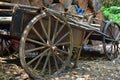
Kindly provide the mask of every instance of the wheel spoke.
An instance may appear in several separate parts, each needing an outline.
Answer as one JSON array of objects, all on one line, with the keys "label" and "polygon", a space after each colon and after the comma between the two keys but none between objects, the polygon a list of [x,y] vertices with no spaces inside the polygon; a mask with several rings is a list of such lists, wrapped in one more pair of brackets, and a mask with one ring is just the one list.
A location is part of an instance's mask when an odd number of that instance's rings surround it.
[{"label": "wheel spoke", "polygon": [[118,41],[120,38],[120,32],[119,32],[115,39],[115,41]]},{"label": "wheel spoke", "polygon": [[47,57],[45,63],[41,72],[42,75],[45,71],[45,69],[48,63],[49,57],[50,59],[51,52],[49,50],[49,54],[48,52]]},{"label": "wheel spoke", "polygon": [[48,40],[50,43],[50,36],[51,32],[50,34],[51,30],[51,16],[49,16],[48,27]]},{"label": "wheel spoke", "polygon": [[6,40],[4,41],[6,46],[5,45],[5,49],[9,52],[7,53],[10,53],[9,47],[11,46],[9,45],[8,45]]},{"label": "wheel spoke", "polygon": [[34,68],[32,69],[35,70],[36,70],[41,61],[43,57],[43,55],[41,55],[41,56],[37,62]]},{"label": "wheel spoke", "polygon": [[118,51],[118,45],[114,45],[115,49],[115,54],[114,52],[115,57],[117,57],[119,52]]},{"label": "wheel spoke", "polygon": [[3,38],[2,38],[0,43],[1,45],[1,50],[3,53]]},{"label": "wheel spoke", "polygon": [[10,46],[9,40],[3,39],[1,41],[1,51],[3,52],[5,49],[9,54],[10,52],[9,48]]},{"label": "wheel spoke", "polygon": [[55,44],[55,45],[62,41],[67,35],[68,37],[69,32],[68,32],[62,36]]},{"label": "wheel spoke", "polygon": [[113,39],[114,39],[114,34],[113,36],[112,29],[110,28],[108,28],[109,32]]},{"label": "wheel spoke", "polygon": [[48,61],[49,69],[49,77],[51,74],[51,66],[50,57],[49,59],[49,63]]},{"label": "wheel spoke", "polygon": [[119,29],[120,31],[119,26],[115,25],[114,29],[115,29],[114,33],[115,31],[115,37],[117,37],[119,33]]},{"label": "wheel spoke", "polygon": [[65,25],[64,23],[57,32],[55,38],[58,36],[63,29]]},{"label": "wheel spoke", "polygon": [[54,53],[57,58],[63,63],[64,63],[64,59],[63,61],[59,56],[60,55],[56,53],[58,52]]},{"label": "wheel spoke", "polygon": [[45,53],[50,49],[47,49],[41,53],[37,56],[27,63],[29,65],[41,56],[45,55]]},{"label": "wheel spoke", "polygon": [[54,52],[53,57],[53,58],[55,62],[55,66],[57,70],[59,69],[58,66],[57,60],[54,54],[55,54]]},{"label": "wheel spoke", "polygon": [[117,46],[118,52],[120,47],[118,43]]},{"label": "wheel spoke", "polygon": [[56,49],[59,51],[68,55],[68,52],[65,51],[60,49]]},{"label": "wheel spoke", "polygon": [[38,37],[39,38],[45,43],[47,43],[45,41],[38,32],[33,26],[32,29]]},{"label": "wheel spoke", "polygon": [[118,43],[118,56],[120,53],[120,48]]},{"label": "wheel spoke", "polygon": [[111,51],[114,56],[115,52],[115,44],[112,44],[111,49],[112,47]]},{"label": "wheel spoke", "polygon": [[114,44],[115,43],[111,44],[110,48],[108,50],[110,49],[110,51],[113,55],[114,53]]},{"label": "wheel spoke", "polygon": [[70,45],[70,42],[62,42],[64,43],[59,43],[55,45],[57,46],[66,45]]},{"label": "wheel spoke", "polygon": [[47,44],[42,43],[39,41],[28,38],[27,37],[27,41],[29,41],[36,44],[47,46]]},{"label": "wheel spoke", "polygon": [[55,26],[54,33],[53,34],[52,43],[54,43],[56,34],[57,32],[58,25],[58,21],[57,19]]},{"label": "wheel spoke", "polygon": [[118,51],[120,51],[120,48],[118,46]]},{"label": "wheel spoke", "polygon": [[42,19],[38,20],[40,21],[41,25],[42,28],[44,33],[45,33],[46,38],[48,39],[48,36],[44,25]]},{"label": "wheel spoke", "polygon": [[42,47],[35,48],[27,50],[25,50],[25,53],[27,53],[40,50],[46,48],[46,46],[42,46]]}]

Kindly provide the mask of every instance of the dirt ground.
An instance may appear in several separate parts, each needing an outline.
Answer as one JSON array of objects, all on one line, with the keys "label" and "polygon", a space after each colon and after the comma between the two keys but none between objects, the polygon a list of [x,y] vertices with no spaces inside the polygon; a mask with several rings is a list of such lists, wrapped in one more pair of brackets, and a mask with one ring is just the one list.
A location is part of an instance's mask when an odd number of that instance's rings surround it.
[{"label": "dirt ground", "polygon": [[[119,59],[115,61],[110,61],[106,59],[105,55],[94,55],[90,53],[91,54],[87,54],[87,56],[81,56],[79,62],[78,67],[74,68],[71,68],[64,72],[54,79],[52,80],[120,80],[120,61]],[[10,59],[0,58],[0,80],[32,80],[29,77],[24,71],[21,67],[19,60],[20,59]]]}]

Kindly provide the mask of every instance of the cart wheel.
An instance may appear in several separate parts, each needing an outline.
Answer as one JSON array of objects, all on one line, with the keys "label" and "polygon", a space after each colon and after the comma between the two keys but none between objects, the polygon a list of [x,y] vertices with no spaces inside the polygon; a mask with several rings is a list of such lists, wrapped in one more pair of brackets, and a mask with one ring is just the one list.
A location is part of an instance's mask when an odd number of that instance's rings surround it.
[{"label": "cart wheel", "polygon": [[20,53],[19,51],[20,56],[20,60],[23,67],[28,74],[34,79],[40,79],[38,80],[47,79],[57,75],[62,71],[64,70],[70,60],[72,52],[72,31],[70,27],[64,19],[59,18],[56,16],[52,14],[48,13],[42,13],[33,18],[30,23],[29,23],[25,29],[21,38],[20,45]]},{"label": "cart wheel", "polygon": [[109,60],[113,60],[118,58],[119,56],[120,48],[120,44],[119,46],[120,42],[120,26],[116,23],[112,21],[108,22],[104,28],[103,32],[110,37],[105,37],[104,35],[103,40],[103,46],[105,53]]},{"label": "cart wheel", "polygon": [[5,56],[9,56],[11,52],[9,48],[11,43],[11,40],[3,38],[1,38],[0,41],[0,50],[1,54],[0,54],[2,57]]}]

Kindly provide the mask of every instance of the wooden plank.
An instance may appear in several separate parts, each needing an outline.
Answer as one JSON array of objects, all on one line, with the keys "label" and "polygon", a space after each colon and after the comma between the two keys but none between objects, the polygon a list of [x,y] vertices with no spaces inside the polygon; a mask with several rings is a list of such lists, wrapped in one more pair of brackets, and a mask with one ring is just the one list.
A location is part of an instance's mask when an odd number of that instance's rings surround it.
[{"label": "wooden plank", "polygon": [[0,0],[0,6],[5,6],[10,7],[14,7],[15,5],[20,7],[23,8],[32,9],[36,9],[37,10],[41,8],[35,6],[31,6],[20,4],[13,3],[1,2]]},{"label": "wooden plank", "polygon": [[0,12],[12,12],[14,10],[8,9],[0,9]]},{"label": "wooden plank", "polygon": [[12,21],[12,17],[0,17],[0,23],[7,22],[11,22]]}]

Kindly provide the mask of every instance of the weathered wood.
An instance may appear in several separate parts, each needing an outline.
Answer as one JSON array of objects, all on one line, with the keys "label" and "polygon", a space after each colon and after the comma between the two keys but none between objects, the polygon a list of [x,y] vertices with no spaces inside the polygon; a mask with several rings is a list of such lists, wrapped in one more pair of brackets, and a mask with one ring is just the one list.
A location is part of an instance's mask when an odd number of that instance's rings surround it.
[{"label": "weathered wood", "polygon": [[12,17],[0,17],[0,23],[5,23],[3,22],[7,23],[8,21],[8,23],[12,21]]},{"label": "weathered wood", "polygon": [[0,9],[0,12],[12,12],[14,10],[8,9]]},{"label": "weathered wood", "polygon": [[11,0],[11,3],[17,3],[26,5],[30,5],[30,4],[29,0]]},{"label": "weathered wood", "polygon": [[59,0],[59,2],[63,5],[65,9],[69,9],[71,6],[73,0]]},{"label": "weathered wood", "polygon": [[47,6],[53,3],[54,0],[43,0],[43,2],[45,5],[46,6]]},{"label": "weathered wood", "polygon": [[17,3],[21,4],[30,5],[29,0],[0,0],[2,2],[6,2],[13,3]]},{"label": "weathered wood", "polygon": [[11,0],[0,0],[0,1],[5,2],[11,2]]},{"label": "weathered wood", "polygon": [[55,10],[59,12],[64,12],[64,6],[63,5],[59,3],[54,3],[56,4],[52,4],[48,7],[51,9]]},{"label": "weathered wood", "polygon": [[30,1],[30,5],[33,6],[40,7],[44,7],[43,0],[28,0]]},{"label": "weathered wood", "polygon": [[22,8],[33,9],[39,10],[38,9],[40,8],[35,6],[30,6],[21,4],[11,3],[4,2],[0,2],[0,6],[4,6],[11,7],[18,6]]},{"label": "weathered wood", "polygon": [[94,12],[98,12],[100,9],[102,5],[102,0],[89,0],[88,2],[88,6],[91,10],[92,8]]},{"label": "weathered wood", "polygon": [[81,9],[86,10],[87,10],[88,4],[88,0],[78,0],[78,5],[79,5]]}]

